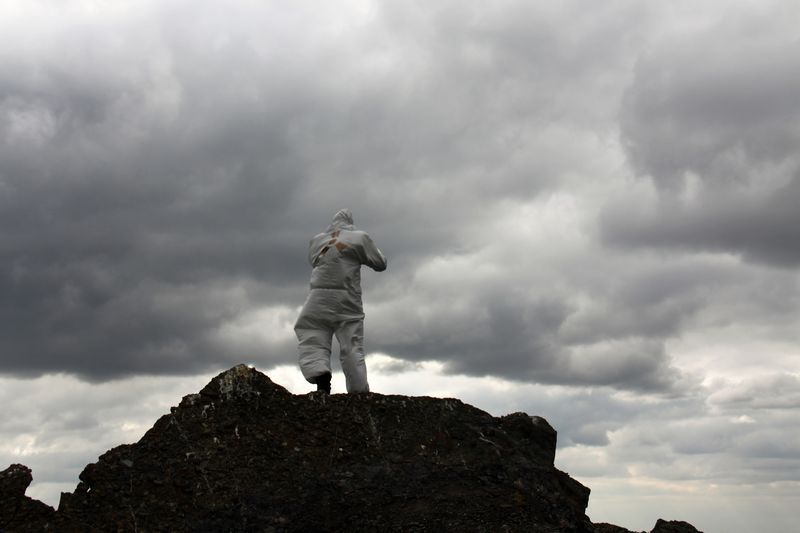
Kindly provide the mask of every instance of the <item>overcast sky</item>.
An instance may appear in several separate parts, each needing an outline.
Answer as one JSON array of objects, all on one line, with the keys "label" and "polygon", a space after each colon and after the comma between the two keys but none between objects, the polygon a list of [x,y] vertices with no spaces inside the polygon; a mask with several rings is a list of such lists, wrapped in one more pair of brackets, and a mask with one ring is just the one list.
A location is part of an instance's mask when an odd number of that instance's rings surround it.
[{"label": "overcast sky", "polygon": [[[347,207],[390,259],[387,272],[364,274],[368,364],[373,391],[457,397],[497,415],[520,410],[545,416],[559,432],[558,466],[592,488],[589,516],[648,531],[659,517],[688,520],[707,532],[789,531],[800,492],[800,120],[800,5],[790,1],[356,1],[338,2],[7,0],[0,5],[0,405],[0,469],[19,461],[35,469],[30,494],[56,505],[59,491],[73,491],[79,471],[109,447],[137,440],[155,419],[222,370],[242,361],[254,365],[297,394],[312,389],[299,375],[292,326],[307,292],[306,245],[340,207]],[[333,392],[344,392],[344,379],[337,373]]]}]

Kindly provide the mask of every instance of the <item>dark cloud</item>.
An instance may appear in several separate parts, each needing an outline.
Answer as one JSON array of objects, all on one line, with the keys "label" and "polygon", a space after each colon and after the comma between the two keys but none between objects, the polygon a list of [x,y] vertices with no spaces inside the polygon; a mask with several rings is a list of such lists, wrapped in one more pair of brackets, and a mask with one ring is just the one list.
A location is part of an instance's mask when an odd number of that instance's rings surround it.
[{"label": "dark cloud", "polygon": [[[53,66],[50,57],[35,58],[30,66],[7,67],[0,74],[4,95],[0,105],[0,214],[1,302],[3,370],[24,373],[66,370],[94,378],[137,372],[191,372],[208,367],[221,357],[242,358],[210,340],[215,329],[241,312],[231,294],[253,281],[274,287],[271,292],[255,290],[249,306],[301,301],[305,277],[295,264],[305,256],[304,244],[313,228],[291,209],[301,167],[287,139],[285,112],[254,107],[234,93],[210,98],[214,112],[198,119],[204,105],[187,90],[177,97],[173,118],[165,119],[166,109],[147,107],[158,91],[138,71],[148,60],[146,48],[122,64],[135,72],[128,78],[119,75],[114,64],[91,65],[88,74],[81,64]],[[206,73],[206,84],[223,73],[213,63]],[[35,76],[24,69],[41,69],[42,75]],[[180,60],[199,61],[194,55]],[[38,142],[35,152],[26,146]]]},{"label": "dark cloud", "polygon": [[659,192],[658,198],[634,206],[619,200],[609,203],[601,220],[604,238],[610,243],[623,246],[666,248],[734,253],[750,260],[790,269],[800,264],[796,243],[800,237],[800,212],[795,208],[800,198],[800,163],[795,148],[800,140],[800,108],[793,103],[800,88],[800,49],[794,33],[775,28],[774,32],[764,33],[765,16],[755,11],[747,22],[733,16],[705,30],[656,46],[639,60],[632,83],[624,95],[621,117],[622,138],[630,163],[639,174],[651,177]]},{"label": "dark cloud", "polygon": [[639,57],[632,80],[623,97],[621,120],[623,142],[634,168],[642,174],[651,176],[661,188],[681,187],[688,173],[693,173],[705,181],[720,181],[729,184],[758,179],[759,165],[780,162],[793,156],[800,131],[795,103],[800,80],[798,73],[800,44],[789,28],[775,22],[776,13],[794,13],[794,7],[784,6],[768,13],[755,10],[736,13],[698,30],[685,33],[681,39],[664,39]]},{"label": "dark cloud", "polygon": [[667,264],[640,263],[637,269],[629,274],[610,277],[601,291],[594,294],[594,303],[586,306],[574,316],[562,332],[565,341],[574,344],[593,343],[612,338],[641,337],[655,339],[664,339],[678,334],[686,322],[692,319],[696,312],[705,306],[714,287],[728,285],[738,278],[730,271],[711,262],[695,261],[686,261]]},{"label": "dark cloud", "polygon": [[[604,181],[618,171],[614,140],[620,95],[653,14],[634,2],[611,2],[593,11],[532,6],[520,1],[494,8],[478,3],[446,3],[434,9],[383,4],[360,14],[237,4],[225,10],[200,9],[188,24],[177,16],[188,3],[143,7],[135,17],[112,17],[103,24],[69,9],[40,46],[15,52],[27,61],[11,61],[0,68],[0,223],[1,291],[3,371],[23,375],[65,370],[96,380],[141,373],[192,373],[215,367],[221,361],[254,360],[265,366],[294,361],[292,313],[303,301],[307,284],[306,243],[340,207],[349,207],[391,259],[388,274],[365,276],[370,347],[411,363],[437,359],[449,372],[545,382],[675,392],[689,386],[665,346],[707,307],[709,291],[721,283],[714,268],[630,261],[588,242],[595,195],[607,196]],[[748,72],[731,62],[707,84],[700,66],[667,47],[642,59],[623,101],[622,130],[630,158],[639,170],[666,184],[676,172],[701,172],[702,153],[668,164],[657,148],[686,137],[646,129],[652,117],[679,117],[678,129],[692,128],[694,95]],[[524,208],[560,193],[577,199],[579,244],[562,242],[560,229],[534,243],[517,234],[537,224]],[[613,196],[600,220],[604,242],[628,246],[653,242],[647,219],[615,218]],[[748,84],[702,123],[709,128],[723,128],[727,111],[756,90]],[[758,149],[756,136],[748,136],[748,158],[768,163],[788,151]],[[688,213],[689,233],[730,246]],[[462,257],[453,273],[447,263],[428,281],[425,270],[447,257]],[[673,68],[687,68],[686,85],[655,74]],[[767,108],[755,112],[768,130],[778,115]],[[137,46],[120,46],[119,36],[136,35]],[[778,53],[763,72],[781,70]],[[521,212],[517,220],[503,221],[504,211]],[[789,195],[776,193],[774,201],[790,205]],[[766,212],[794,216],[789,206]],[[775,126],[776,140],[791,130]],[[60,53],[72,42],[79,52]],[[766,242],[754,231],[751,242]]]},{"label": "dark cloud", "polygon": [[395,318],[403,322],[397,326],[379,323],[375,333],[374,349],[407,359],[447,361],[449,371],[477,375],[496,375],[509,376],[519,379],[530,379],[537,369],[552,367],[559,351],[556,335],[559,325],[568,315],[563,303],[554,300],[524,301],[511,294],[477,294],[474,286],[470,295],[439,295],[436,302],[423,302],[415,309],[410,309]]},{"label": "dark cloud", "polygon": [[714,405],[731,412],[746,410],[760,411],[766,409],[793,409],[800,406],[800,376],[783,373],[776,373],[745,380],[731,387],[715,393],[711,395],[710,400]]},{"label": "dark cloud", "polygon": [[[631,305],[607,301],[599,305],[608,305],[605,311],[579,311],[567,295],[556,292],[539,294],[499,287],[492,283],[468,282],[468,291],[459,290],[457,277],[452,286],[430,287],[422,280],[410,296],[416,304],[408,307],[403,299],[396,305],[380,306],[367,317],[371,349],[412,361],[436,360],[444,363],[447,372],[479,376],[491,375],[513,380],[576,385],[595,385],[675,394],[694,385],[673,367],[662,341],[676,329],[651,331],[653,318],[642,315],[660,313],[646,310],[650,304],[644,304],[623,313],[617,310]],[[693,304],[687,304],[678,298],[678,303],[666,303],[667,312],[691,313]]]},{"label": "dark cloud", "polygon": [[690,204],[671,198],[663,198],[654,204],[646,204],[634,207],[617,203],[608,206],[601,220],[603,236],[608,244],[625,247],[666,248],[699,252],[707,251],[736,254],[744,259],[783,268],[793,268],[800,264],[800,251],[794,243],[800,242],[800,221],[796,207],[800,201],[800,178],[794,177],[790,182],[763,196],[759,195],[735,194],[717,190],[704,191],[699,200]]},{"label": "dark cloud", "polygon": [[[305,245],[339,207],[349,206],[392,258],[393,273],[402,279],[433,254],[470,247],[469,232],[485,223],[473,213],[488,201],[529,198],[556,185],[568,149],[543,159],[530,150],[544,139],[533,125],[569,115],[581,124],[583,113],[570,109],[578,98],[555,90],[566,73],[589,80],[603,65],[582,55],[615,32],[619,20],[604,11],[602,24],[576,41],[563,41],[554,28],[565,13],[532,10],[521,2],[502,10],[454,4],[430,11],[387,5],[358,20],[335,13],[236,5],[222,12],[214,8],[196,10],[190,24],[178,16],[185,3],[142,7],[133,17],[111,16],[102,24],[72,5],[61,6],[61,18],[40,29],[38,46],[20,47],[0,71],[0,244],[2,304],[3,371],[23,374],[65,370],[96,379],[142,372],[196,372],[220,359],[243,356],[232,343],[219,342],[218,331],[265,306],[297,306],[303,301],[306,280]],[[488,311],[484,334],[506,340],[471,343],[456,371],[513,373],[512,367],[533,358],[553,359],[559,350],[552,334],[565,313],[560,303],[539,302],[526,311],[510,302],[495,302]],[[462,348],[447,339],[449,327],[474,327],[466,322],[419,334],[422,342],[404,352],[415,359]],[[275,363],[292,359],[291,338],[263,350],[261,357]],[[480,351],[498,346],[510,355],[497,371]],[[288,28],[327,27],[334,19],[343,31],[300,32]],[[515,314],[524,311],[535,316],[527,326]],[[620,47],[603,61],[616,65]]]}]

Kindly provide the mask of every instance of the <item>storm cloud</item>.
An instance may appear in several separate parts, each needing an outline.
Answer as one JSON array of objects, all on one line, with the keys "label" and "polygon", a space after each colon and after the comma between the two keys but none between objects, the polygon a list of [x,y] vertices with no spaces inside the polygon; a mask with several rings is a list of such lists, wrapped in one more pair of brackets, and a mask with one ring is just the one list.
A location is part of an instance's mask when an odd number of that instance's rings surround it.
[{"label": "storm cloud", "polygon": [[[796,268],[800,262],[798,250],[800,219],[800,162],[796,149],[800,136],[797,95],[800,90],[800,46],[795,33],[784,28],[782,18],[797,15],[794,7],[779,3],[774,10],[749,14],[754,18],[746,23],[732,15],[682,39],[657,44],[637,61],[632,82],[623,95],[620,125],[625,149],[633,170],[654,182],[659,195],[629,209],[618,199],[610,204],[602,220],[607,241],[624,246],[665,247],[699,251],[729,252],[750,260],[785,268]],[[772,28],[770,32],[761,31],[768,25]]]},{"label": "storm cloud", "polygon": [[[304,245],[338,206],[349,205],[392,258],[395,277],[418,277],[443,254],[467,252],[487,245],[470,236],[487,228],[486,205],[524,204],[559,188],[564,174],[587,172],[564,142],[586,136],[585,125],[606,115],[593,93],[569,94],[557,90],[566,73],[590,84],[600,65],[589,56],[600,40],[626,38],[619,19],[604,11],[604,24],[573,42],[555,31],[565,14],[516,4],[505,10],[445,3],[440,12],[426,13],[410,7],[375,5],[355,19],[335,12],[237,4],[229,9],[197,10],[188,26],[178,16],[184,3],[146,5],[100,18],[77,3],[60,7],[64,20],[53,19],[24,37],[16,58],[2,70],[2,187],[4,327],[4,369],[21,374],[66,370],[94,379],[140,373],[189,373],[248,356],[217,333],[267,306],[290,322],[285,310],[298,306],[304,295]],[[529,369],[524,375],[559,381],[557,331],[570,305],[558,294],[516,299],[500,264],[486,287],[474,286],[464,293],[478,313],[453,319],[448,309],[437,310],[438,322],[448,321],[452,328],[421,325],[417,344],[381,342],[377,347],[415,359],[430,357],[451,361],[454,371],[514,375],[516,366]],[[260,360],[269,365],[293,359],[288,332],[282,341],[261,347]],[[617,69],[621,43],[611,41],[605,62]],[[289,29],[299,24],[323,27],[312,39]],[[447,341],[468,328],[482,339]],[[410,310],[392,306],[398,319]],[[480,353],[498,351],[493,360]],[[125,46],[126,35],[138,46]],[[602,79],[597,89],[610,91]]]}]

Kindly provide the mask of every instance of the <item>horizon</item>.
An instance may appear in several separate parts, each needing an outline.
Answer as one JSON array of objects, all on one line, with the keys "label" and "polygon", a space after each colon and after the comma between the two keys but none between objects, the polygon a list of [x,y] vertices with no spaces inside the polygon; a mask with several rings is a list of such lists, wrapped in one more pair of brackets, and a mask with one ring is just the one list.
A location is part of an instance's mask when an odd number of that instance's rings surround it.
[{"label": "horizon", "polygon": [[[389,259],[381,275],[362,268],[368,375],[373,392],[456,397],[496,416],[521,411],[546,418],[558,432],[556,466],[592,489],[587,516],[638,531],[652,528],[657,518],[687,521],[707,533],[791,530],[800,488],[800,142],[799,5],[781,1],[572,2],[511,0],[497,3],[445,0],[424,5],[358,0],[334,4],[231,1],[219,6],[169,1],[11,0],[0,5],[0,29],[6,37],[0,68],[0,398],[0,468],[20,462],[34,469],[29,495],[56,506],[59,491],[73,491],[80,470],[108,448],[137,440],[169,407],[236,362],[254,366],[294,393],[313,390],[300,375],[293,325],[308,291],[307,242],[346,207]],[[336,355],[333,393],[345,391]]]}]

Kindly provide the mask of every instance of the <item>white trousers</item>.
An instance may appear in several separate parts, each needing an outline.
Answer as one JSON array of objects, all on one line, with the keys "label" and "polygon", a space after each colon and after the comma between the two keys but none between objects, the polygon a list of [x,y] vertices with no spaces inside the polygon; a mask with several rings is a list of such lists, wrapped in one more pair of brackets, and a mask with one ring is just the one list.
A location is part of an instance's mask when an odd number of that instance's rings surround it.
[{"label": "white trousers", "polygon": [[319,375],[331,372],[331,350],[333,334],[340,345],[340,361],[346,380],[347,393],[369,392],[363,340],[364,330],[363,314],[347,305],[337,313],[332,301],[322,302],[332,295],[313,290],[296,323],[294,329],[298,340],[299,362],[303,377],[312,384]]}]

